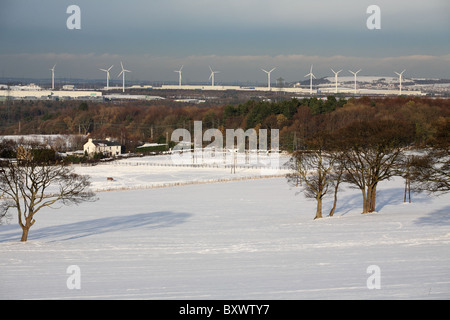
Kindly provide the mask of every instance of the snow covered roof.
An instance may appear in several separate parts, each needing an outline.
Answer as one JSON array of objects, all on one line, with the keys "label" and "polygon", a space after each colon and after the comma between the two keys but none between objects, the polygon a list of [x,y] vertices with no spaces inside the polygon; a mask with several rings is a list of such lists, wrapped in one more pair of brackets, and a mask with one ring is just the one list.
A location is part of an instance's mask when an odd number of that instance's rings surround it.
[{"label": "snow covered roof", "polygon": [[101,140],[95,139],[97,140],[91,139],[88,140],[94,144],[94,145],[103,147],[108,146],[120,146],[120,143],[116,142],[117,141],[105,140]]}]

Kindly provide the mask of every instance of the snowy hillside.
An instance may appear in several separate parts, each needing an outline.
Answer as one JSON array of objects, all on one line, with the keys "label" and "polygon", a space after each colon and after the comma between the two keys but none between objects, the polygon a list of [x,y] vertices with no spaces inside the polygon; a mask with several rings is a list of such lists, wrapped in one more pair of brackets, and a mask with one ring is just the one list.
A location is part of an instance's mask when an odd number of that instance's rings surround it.
[{"label": "snowy hillside", "polygon": [[[152,183],[210,181],[228,178],[247,178],[261,176],[261,170],[237,169],[235,175],[230,174],[229,169],[211,168],[193,168],[109,164],[90,167],[77,167],[76,171],[92,175],[93,188],[98,190],[123,189],[119,191],[97,192],[98,201],[54,210],[48,209],[36,215],[36,224],[31,228],[28,243],[19,243],[21,231],[14,217],[10,225],[0,225],[0,299],[312,299],[450,299],[450,194],[434,197],[415,193],[411,204],[403,204],[403,182],[400,178],[379,185],[376,213],[361,215],[361,196],[358,190],[343,188],[334,217],[314,220],[315,203],[290,188],[283,177],[150,188]],[[70,289],[67,284],[71,274],[67,272],[69,266],[78,266],[80,288]],[[379,288],[371,289],[373,276],[377,276]],[[330,209],[332,200],[326,199],[323,213]],[[372,266],[377,266],[378,274],[372,273]],[[106,181],[110,175],[115,181]]]}]

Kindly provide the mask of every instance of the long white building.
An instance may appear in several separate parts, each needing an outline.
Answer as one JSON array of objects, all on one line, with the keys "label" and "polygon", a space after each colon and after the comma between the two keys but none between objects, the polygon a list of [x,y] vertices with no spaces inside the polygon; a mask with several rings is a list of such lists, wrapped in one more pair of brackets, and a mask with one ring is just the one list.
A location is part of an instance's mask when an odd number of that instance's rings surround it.
[{"label": "long white building", "polygon": [[18,99],[45,99],[58,98],[62,99],[67,98],[75,99],[86,98],[98,98],[102,97],[102,92],[98,91],[73,91],[39,90],[0,90],[0,97],[6,97]]},{"label": "long white building", "polygon": [[[311,89],[301,88],[286,88],[270,87],[272,88],[264,87],[253,87],[231,86],[213,85],[215,86],[207,85],[181,85],[183,86],[175,85],[163,85],[160,87],[153,87],[156,91],[157,89],[164,90],[188,90],[211,91],[257,91],[266,92],[270,91],[277,92],[287,92],[296,93],[309,94]],[[317,90],[313,90],[312,93],[315,94],[317,93]]]}]

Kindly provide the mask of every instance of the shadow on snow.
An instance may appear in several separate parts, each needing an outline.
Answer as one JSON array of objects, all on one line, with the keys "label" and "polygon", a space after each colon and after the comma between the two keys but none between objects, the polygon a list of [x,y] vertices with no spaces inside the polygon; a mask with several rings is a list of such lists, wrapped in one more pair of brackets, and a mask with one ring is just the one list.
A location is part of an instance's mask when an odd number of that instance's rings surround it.
[{"label": "shadow on snow", "polygon": [[[33,226],[30,230],[28,240],[36,240],[49,238],[55,241],[62,241],[87,237],[94,235],[120,231],[147,230],[171,227],[185,222],[191,215],[187,213],[163,212],[155,212],[151,213],[144,213],[132,215],[109,217],[84,221],[62,225],[41,228],[33,230]],[[0,233],[0,242],[13,241],[20,240],[22,231],[18,225],[14,226],[2,226],[7,227],[5,233]],[[63,237],[61,239],[54,239]]]},{"label": "shadow on snow", "polygon": [[414,223],[418,224],[419,225],[430,225],[428,226],[438,225],[442,226],[443,225],[450,225],[450,205],[447,205],[447,206],[441,209],[432,212],[426,215],[415,220]]},{"label": "shadow on snow", "polygon": [[[385,207],[391,205],[398,205],[403,204],[404,194],[404,188],[378,188],[376,195],[376,206],[375,211],[380,212]],[[361,213],[363,208],[363,201],[362,194],[358,189],[353,189],[359,191],[342,197],[338,196],[338,200],[335,214],[343,216],[347,214],[356,212]],[[412,203],[424,203],[431,202],[431,199],[423,193],[411,193]],[[330,197],[324,207],[323,214],[327,214],[331,208],[332,204]]]}]

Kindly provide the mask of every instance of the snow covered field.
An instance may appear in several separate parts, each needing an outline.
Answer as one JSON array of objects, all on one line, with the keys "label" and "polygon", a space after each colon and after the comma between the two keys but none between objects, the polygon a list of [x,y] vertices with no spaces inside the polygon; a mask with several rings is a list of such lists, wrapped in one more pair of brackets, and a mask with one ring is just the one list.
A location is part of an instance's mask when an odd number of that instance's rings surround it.
[{"label": "snow covered field", "polygon": [[[250,164],[246,165],[244,160],[237,162],[237,166],[233,173],[229,163],[215,163],[202,165],[202,163],[179,165],[173,164],[170,155],[125,159],[93,166],[76,166],[76,171],[81,174],[89,175],[91,177],[92,189],[96,191],[128,190],[174,186],[178,185],[195,184],[215,182],[226,182],[232,180],[241,180],[272,176],[282,176],[289,172],[285,167],[281,169],[275,169],[258,166]],[[279,162],[280,166],[286,163],[289,159],[285,156],[280,156]],[[107,180],[108,177],[113,178],[113,180]]]},{"label": "snow covered field", "polygon": [[[141,165],[108,164],[91,167],[76,167],[77,172],[91,174],[95,190],[123,189],[119,191],[97,192],[98,201],[54,210],[48,209],[36,215],[36,224],[31,228],[28,243],[19,243],[21,232],[14,215],[10,225],[0,225],[0,299],[9,299],[298,299],[450,299],[450,194],[435,198],[424,194],[414,194],[412,204],[403,204],[403,180],[399,179],[382,183],[378,190],[376,213],[361,215],[362,198],[358,190],[346,188],[341,192],[335,217],[315,220],[315,201],[306,199],[296,190],[290,188],[283,177],[151,188],[165,183],[210,181],[219,179],[256,177],[262,175],[259,169],[237,169],[233,176],[227,168],[196,168]],[[73,265],[78,267],[80,288],[69,289],[67,282],[73,274],[66,270]],[[324,216],[331,207],[331,198],[324,203]],[[370,289],[376,283],[380,289]],[[110,175],[115,181],[106,181]]]}]

